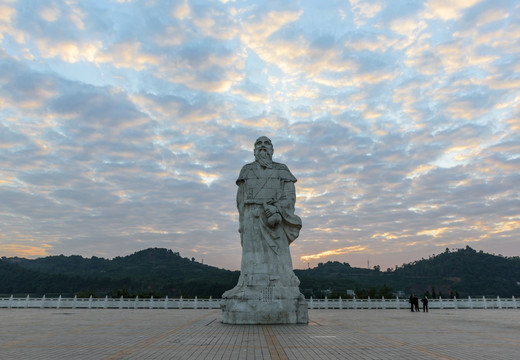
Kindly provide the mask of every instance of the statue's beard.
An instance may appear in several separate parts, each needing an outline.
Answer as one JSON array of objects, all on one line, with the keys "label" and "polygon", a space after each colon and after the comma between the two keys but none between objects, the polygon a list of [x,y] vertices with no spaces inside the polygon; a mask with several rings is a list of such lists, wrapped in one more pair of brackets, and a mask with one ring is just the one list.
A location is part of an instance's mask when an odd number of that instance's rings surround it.
[{"label": "statue's beard", "polygon": [[260,149],[260,150],[256,152],[255,157],[256,161],[263,167],[270,168],[272,168],[272,153],[265,149]]}]

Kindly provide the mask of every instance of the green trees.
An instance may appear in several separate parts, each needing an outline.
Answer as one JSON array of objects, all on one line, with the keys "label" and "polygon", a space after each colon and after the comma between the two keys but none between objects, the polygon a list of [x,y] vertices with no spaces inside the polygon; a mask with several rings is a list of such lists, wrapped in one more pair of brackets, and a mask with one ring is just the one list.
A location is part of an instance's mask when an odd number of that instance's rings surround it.
[{"label": "green trees", "polygon": [[167,295],[171,297],[211,297],[219,297],[224,291],[233,287],[236,283],[239,273],[204,265],[182,257],[176,252],[166,249],[153,248],[140,251],[126,257],[117,257],[112,260],[95,257],[89,259],[78,256],[52,256],[33,260],[14,258],[0,260],[0,277],[6,280],[0,283],[0,293],[7,294],[48,294],[52,293],[70,297],[77,294],[86,295],[118,297],[122,295],[126,297],[162,297]]},{"label": "green trees", "polygon": [[[179,253],[167,249],[151,248],[123,257],[117,257],[111,260],[96,257],[86,258],[79,256],[53,256],[32,260],[20,258],[1,258],[0,263],[0,294],[7,295],[13,294],[23,296],[27,294],[39,296],[53,294],[67,296],[79,295],[83,296],[138,297],[208,297],[218,298],[237,283],[239,272],[220,269],[199,263],[191,259],[181,257]],[[439,297],[496,296],[505,297],[520,296],[520,257],[509,258],[489,254],[467,247],[462,249],[446,250],[438,255],[412,262],[384,272],[377,266],[372,269],[350,267],[348,263],[333,262],[321,263],[315,268],[294,271],[300,280],[301,291],[307,297],[348,298],[354,289],[357,298],[389,298],[410,293],[430,295],[435,298]]]},{"label": "green trees", "polygon": [[517,283],[520,278],[520,258],[516,257],[509,258],[488,254],[481,251],[477,252],[469,246],[451,251],[447,249],[441,254],[410,264],[403,265],[394,272],[398,281],[403,284],[408,283],[408,290],[418,293],[422,293],[430,287],[434,298],[444,294],[463,297],[472,296],[501,296],[505,297],[516,296],[520,295],[520,287]]}]

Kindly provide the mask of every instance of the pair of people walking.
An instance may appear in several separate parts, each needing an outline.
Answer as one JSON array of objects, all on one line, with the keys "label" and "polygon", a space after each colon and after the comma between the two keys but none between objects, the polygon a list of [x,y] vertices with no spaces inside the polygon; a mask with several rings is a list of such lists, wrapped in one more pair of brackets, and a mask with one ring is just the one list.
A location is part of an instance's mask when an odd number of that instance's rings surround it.
[{"label": "pair of people walking", "polygon": [[[411,312],[417,311],[415,312],[420,312],[419,305],[419,300],[417,295],[413,294],[411,294],[409,301],[411,308]],[[428,298],[425,296],[423,296],[423,298],[421,300],[423,307],[423,312],[428,312]]]}]

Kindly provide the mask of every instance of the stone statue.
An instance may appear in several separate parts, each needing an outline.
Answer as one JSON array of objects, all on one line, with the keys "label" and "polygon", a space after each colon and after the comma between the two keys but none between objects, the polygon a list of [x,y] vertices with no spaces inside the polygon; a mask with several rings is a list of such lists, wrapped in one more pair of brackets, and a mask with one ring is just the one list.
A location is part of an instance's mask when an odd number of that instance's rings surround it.
[{"label": "stone statue", "polygon": [[237,197],[237,206],[239,214],[239,230],[242,248],[241,273],[237,285],[232,289],[224,293],[222,297],[223,322],[233,324],[276,324],[307,323],[308,319],[306,302],[299,290],[299,280],[293,272],[289,246],[298,236],[301,228],[301,219],[293,213],[296,199],[294,184],[296,180],[286,165],[271,161],[274,150],[270,139],[263,136],[256,140],[254,147],[255,162],[247,164],[242,168],[236,182],[238,186]]}]

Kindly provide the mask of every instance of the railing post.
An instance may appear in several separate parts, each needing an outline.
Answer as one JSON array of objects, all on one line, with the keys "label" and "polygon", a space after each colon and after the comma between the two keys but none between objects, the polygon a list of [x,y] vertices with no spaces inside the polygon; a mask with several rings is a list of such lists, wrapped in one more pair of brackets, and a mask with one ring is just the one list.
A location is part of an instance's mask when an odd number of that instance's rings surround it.
[{"label": "railing post", "polygon": [[455,295],[453,299],[454,307],[456,309],[458,309],[457,297],[456,299]]},{"label": "railing post", "polygon": [[473,306],[472,301],[470,296],[468,296],[468,304],[470,309],[473,309]]},{"label": "railing post", "polygon": [[194,309],[198,309],[198,300],[197,296],[195,296],[194,303]]},{"label": "railing post", "polygon": [[398,296],[396,296],[397,309],[400,309],[400,300]]},{"label": "railing post", "polygon": [[29,299],[30,299],[29,295],[27,295],[25,304],[24,308],[28,308],[29,303]]},{"label": "railing post", "polygon": [[367,308],[369,309],[373,308],[371,306],[371,300],[369,295],[367,298]]},{"label": "railing post", "polygon": [[149,309],[153,309],[153,296],[151,296],[149,302]]},{"label": "railing post", "polygon": [[340,310],[343,309],[342,303],[342,299],[340,295],[339,300],[339,308]]},{"label": "railing post", "polygon": [[309,306],[310,304],[309,308],[312,309],[313,309],[313,299],[311,295],[310,299],[310,303]]},{"label": "railing post", "polygon": [[60,309],[61,305],[62,297],[60,294],[58,300],[57,305],[57,309]]},{"label": "railing post", "polygon": [[41,300],[40,308],[44,308],[45,298],[45,294],[44,294]]},{"label": "railing post", "polygon": [[440,309],[443,309],[444,308],[443,305],[442,299],[439,295],[439,299]]},{"label": "railing post", "polygon": [[213,308],[212,300],[212,296],[209,297],[208,308],[211,309]]},{"label": "railing post", "polygon": [[183,307],[183,303],[182,305],[183,300],[182,296],[180,296],[179,303],[179,309],[182,309]]},{"label": "railing post", "polygon": [[355,295],[353,298],[353,308],[356,309],[357,309],[357,301]]},{"label": "railing post", "polygon": [[12,308],[13,296],[12,294],[11,294],[8,305],[8,308]]},{"label": "railing post", "polygon": [[75,309],[76,309],[77,295],[75,295],[73,301],[73,303],[72,308]]},{"label": "railing post", "polygon": [[168,296],[166,296],[165,299],[164,308],[167,309],[168,309]]},{"label": "railing post", "polygon": [[481,297],[483,298],[484,309],[487,309],[487,303],[485,297],[486,296]]},{"label": "railing post", "polygon": [[498,309],[502,309],[502,305],[501,300],[499,296],[497,296],[497,305]]},{"label": "railing post", "polygon": [[514,296],[512,296],[513,308],[516,309],[517,309],[517,305],[516,300]]},{"label": "railing post", "polygon": [[138,307],[138,299],[139,299],[137,295],[134,302],[134,309],[137,309]]},{"label": "railing post", "polygon": [[382,296],[382,309],[386,309],[386,305],[384,296]]},{"label": "railing post", "polygon": [[324,306],[325,304],[325,309],[329,310],[327,309],[329,309],[328,304],[328,298],[329,297],[325,296],[325,302]]}]

